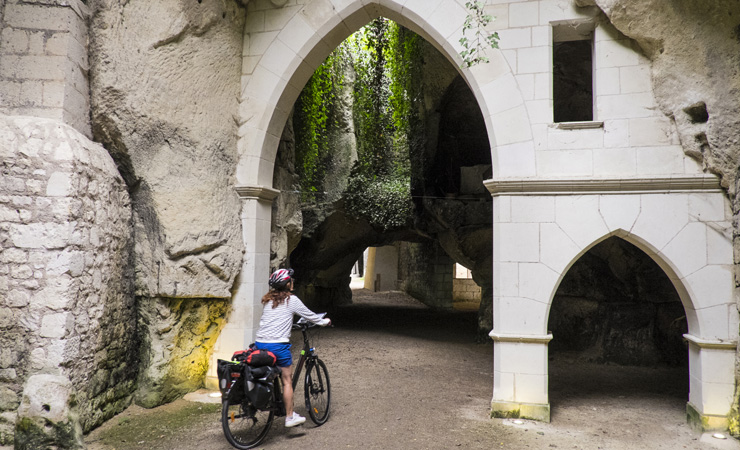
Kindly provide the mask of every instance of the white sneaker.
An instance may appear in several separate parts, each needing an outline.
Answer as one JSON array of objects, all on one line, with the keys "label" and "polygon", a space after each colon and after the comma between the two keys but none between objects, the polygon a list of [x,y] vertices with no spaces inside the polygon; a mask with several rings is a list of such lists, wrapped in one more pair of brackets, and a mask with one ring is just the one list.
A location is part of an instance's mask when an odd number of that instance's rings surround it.
[{"label": "white sneaker", "polygon": [[294,411],[292,417],[286,417],[285,423],[285,427],[294,427],[302,424],[306,421],[305,417],[301,416],[295,412]]}]

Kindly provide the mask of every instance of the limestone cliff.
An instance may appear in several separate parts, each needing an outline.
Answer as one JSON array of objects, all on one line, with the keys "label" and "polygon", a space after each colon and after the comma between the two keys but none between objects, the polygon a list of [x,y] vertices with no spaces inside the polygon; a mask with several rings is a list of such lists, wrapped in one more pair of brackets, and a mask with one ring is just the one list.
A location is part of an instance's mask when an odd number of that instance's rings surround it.
[{"label": "limestone cliff", "polygon": [[239,219],[239,200],[233,188],[236,157],[238,90],[240,83],[242,38],[245,12],[237,2],[129,1],[96,0],[92,5],[94,11],[90,33],[92,120],[95,140],[103,143],[115,159],[129,187],[135,214],[136,262],[136,290],[140,296],[185,298],[210,297],[230,298],[233,282],[240,268],[243,248]]}]

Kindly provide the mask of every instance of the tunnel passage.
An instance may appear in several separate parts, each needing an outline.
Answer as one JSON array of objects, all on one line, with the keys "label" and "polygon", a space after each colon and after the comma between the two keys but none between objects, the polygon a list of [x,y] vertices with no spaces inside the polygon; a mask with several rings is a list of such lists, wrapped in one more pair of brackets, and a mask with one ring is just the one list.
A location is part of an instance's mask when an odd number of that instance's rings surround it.
[{"label": "tunnel passage", "polygon": [[[491,177],[491,148],[483,116],[473,93],[455,67],[434,46],[411,31],[382,18],[375,20],[342,43],[313,75],[298,98],[283,133],[277,155],[273,186],[283,192],[273,205],[271,268],[291,265],[296,271],[299,294],[308,306],[325,309],[351,303],[350,276],[353,266],[366,248],[399,245],[399,264],[412,264],[411,247],[428,246],[443,257],[451,279],[455,262],[472,268],[474,282],[482,287],[484,302],[480,315],[491,322],[491,198],[482,181]],[[434,280],[418,276],[438,273],[401,266],[393,285],[428,305],[452,304],[452,287],[447,300],[418,287],[434,284]],[[356,45],[361,41],[384,53],[378,63],[388,64],[384,71],[374,71]],[[401,202],[408,198],[409,210],[402,224],[384,222],[382,213]],[[398,197],[402,183],[409,192],[405,198]],[[409,61],[406,53],[397,60],[401,48],[416,59]],[[374,38],[382,34],[391,37],[388,41]],[[357,208],[377,201],[376,207]],[[394,51],[393,42],[405,43]],[[491,324],[485,323],[481,328],[490,331]],[[366,95],[375,89],[377,96]]]}]

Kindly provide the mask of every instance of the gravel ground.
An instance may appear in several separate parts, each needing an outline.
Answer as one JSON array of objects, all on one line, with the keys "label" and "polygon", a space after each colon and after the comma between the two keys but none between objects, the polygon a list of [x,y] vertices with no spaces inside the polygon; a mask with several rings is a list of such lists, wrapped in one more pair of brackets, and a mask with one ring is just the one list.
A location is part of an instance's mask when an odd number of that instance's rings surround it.
[{"label": "gravel ground", "polygon": [[[309,421],[303,426],[287,430],[278,419],[260,449],[279,449],[300,447],[314,449],[444,449],[459,448],[514,449],[740,449],[735,438],[722,440],[692,432],[685,422],[685,405],[688,391],[686,370],[670,368],[638,368],[589,364],[561,355],[550,362],[551,424],[488,418],[492,390],[492,343],[475,343],[475,311],[434,311],[397,292],[376,294],[357,289],[354,304],[331,313],[336,327],[320,330],[315,345],[329,369],[332,388],[332,414],[325,426],[316,427]],[[164,449],[227,450],[231,448],[223,436],[219,421],[220,405],[181,400],[149,411],[133,406],[86,437],[90,450]],[[304,416],[302,385],[297,386],[296,410]],[[206,395],[194,394],[188,398],[207,399]],[[300,334],[293,334],[295,349]]]}]

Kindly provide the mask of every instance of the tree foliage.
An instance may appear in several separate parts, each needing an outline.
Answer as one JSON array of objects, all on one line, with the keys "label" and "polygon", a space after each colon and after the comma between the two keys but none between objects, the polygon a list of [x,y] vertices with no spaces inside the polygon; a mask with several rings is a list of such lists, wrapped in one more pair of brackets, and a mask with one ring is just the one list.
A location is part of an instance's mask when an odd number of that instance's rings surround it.
[{"label": "tree foliage", "polygon": [[[486,26],[496,18],[484,12],[484,1],[477,1],[468,1],[465,5],[469,12],[463,26],[463,36],[459,41],[464,50],[459,53],[463,60],[462,68],[468,68],[481,62],[488,63],[489,59],[486,55],[485,51],[489,47],[493,49],[498,48],[498,43],[499,37],[497,32],[489,34],[485,30]],[[472,37],[465,37],[466,32],[472,33]]]}]

